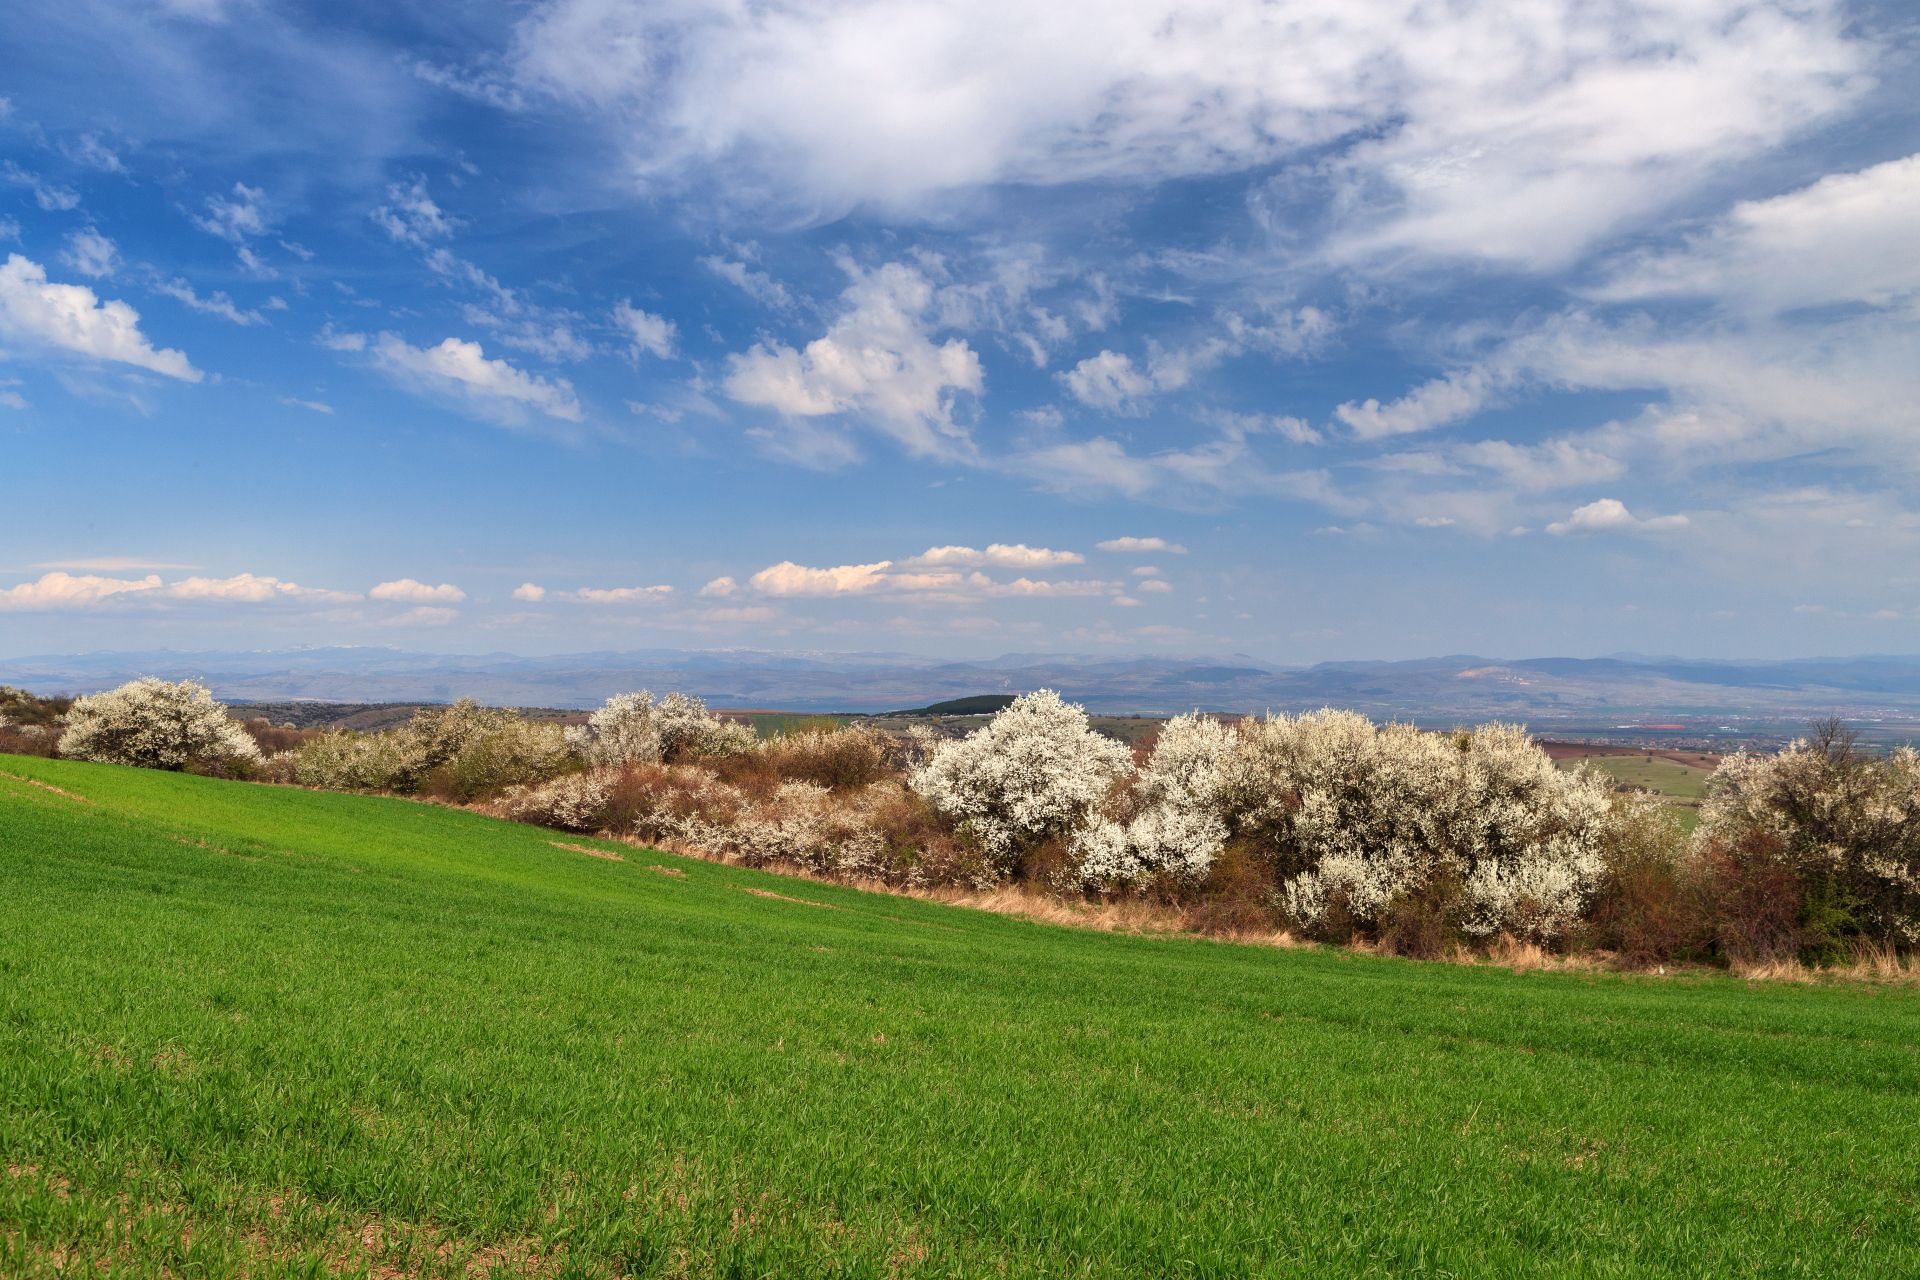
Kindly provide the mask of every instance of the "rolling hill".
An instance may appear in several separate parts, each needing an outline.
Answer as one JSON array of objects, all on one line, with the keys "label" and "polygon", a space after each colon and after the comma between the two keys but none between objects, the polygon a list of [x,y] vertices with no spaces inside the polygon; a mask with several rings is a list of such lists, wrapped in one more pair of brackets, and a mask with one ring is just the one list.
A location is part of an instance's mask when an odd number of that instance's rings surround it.
[{"label": "rolling hill", "polygon": [[1912,990],[1536,972],[1078,931],[742,870],[413,803],[7,756],[0,774],[0,1274],[268,1275],[581,1276],[1913,1274],[1920,1269],[1920,1000]]}]

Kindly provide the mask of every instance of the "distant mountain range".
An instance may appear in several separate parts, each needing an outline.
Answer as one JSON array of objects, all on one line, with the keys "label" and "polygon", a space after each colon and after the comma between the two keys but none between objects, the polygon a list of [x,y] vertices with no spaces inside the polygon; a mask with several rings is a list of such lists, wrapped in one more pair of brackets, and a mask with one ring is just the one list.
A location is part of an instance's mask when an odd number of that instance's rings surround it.
[{"label": "distant mountain range", "polygon": [[1196,709],[1239,712],[1295,710],[1331,705],[1428,722],[1503,717],[1535,723],[1716,717],[1795,719],[1828,714],[1897,720],[1920,716],[1920,656],[1882,656],[1766,661],[1716,661],[1634,655],[1508,660],[1462,655],[1392,662],[1336,662],[1284,668],[1245,657],[1126,657],[1017,653],[980,661],[943,661],[892,653],[647,650],[526,657],[507,654],[444,655],[375,647],[328,647],[244,652],[113,652],[0,659],[0,681],[44,693],[95,691],[143,674],[204,679],[222,699],[237,701],[439,702],[467,695],[491,704],[577,708],[593,706],[615,692],[643,687],[698,693],[714,705],[817,711],[876,711],[919,706],[948,699],[1051,687],[1099,712],[1156,714]]}]

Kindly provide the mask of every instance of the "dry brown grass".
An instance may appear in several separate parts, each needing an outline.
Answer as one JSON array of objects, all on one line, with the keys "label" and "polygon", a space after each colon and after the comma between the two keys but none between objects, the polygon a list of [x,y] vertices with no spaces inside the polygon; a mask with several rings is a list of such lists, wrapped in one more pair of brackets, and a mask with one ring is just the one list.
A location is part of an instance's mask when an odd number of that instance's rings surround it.
[{"label": "dry brown grass", "polygon": [[1729,967],[1734,975],[1750,981],[1775,981],[1807,984],[1828,981],[1851,981],[1876,984],[1920,985],[1920,955],[1903,956],[1889,947],[1877,944],[1862,944],[1856,948],[1852,959],[1847,963],[1810,967],[1795,959],[1736,960]]},{"label": "dry brown grass", "polygon": [[612,861],[624,861],[624,856],[618,852],[606,850],[578,844],[560,841],[548,841],[551,846],[560,849],[574,852],[601,859]]}]

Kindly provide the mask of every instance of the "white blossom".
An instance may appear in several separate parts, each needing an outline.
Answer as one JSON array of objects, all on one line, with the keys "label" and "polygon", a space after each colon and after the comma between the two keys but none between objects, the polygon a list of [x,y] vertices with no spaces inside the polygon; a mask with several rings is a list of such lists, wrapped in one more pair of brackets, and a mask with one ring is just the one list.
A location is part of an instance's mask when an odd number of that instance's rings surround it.
[{"label": "white blossom", "polygon": [[951,820],[967,829],[1005,870],[1019,854],[1053,837],[1070,836],[1086,823],[1131,762],[1127,747],[1092,731],[1084,711],[1045,689],[1020,697],[967,738],[940,744],[926,765],[911,774],[911,786]]},{"label": "white blossom", "polygon": [[58,747],[62,754],[76,759],[177,771],[191,764],[221,761],[257,762],[263,757],[255,741],[201,683],[186,679],[176,684],[147,676],[106,692],[80,698],[72,706]]}]

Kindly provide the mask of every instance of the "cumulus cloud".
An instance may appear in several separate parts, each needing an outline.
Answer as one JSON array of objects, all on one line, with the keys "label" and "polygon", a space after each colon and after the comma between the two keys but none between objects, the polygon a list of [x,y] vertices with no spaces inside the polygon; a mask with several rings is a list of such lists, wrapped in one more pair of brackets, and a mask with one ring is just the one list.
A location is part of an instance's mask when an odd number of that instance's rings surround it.
[{"label": "cumulus cloud", "polygon": [[466,600],[466,592],[451,583],[430,585],[411,578],[402,579],[382,582],[369,590],[368,595],[371,599],[420,604],[453,604]]},{"label": "cumulus cloud", "polygon": [[1070,393],[1083,404],[1112,412],[1124,412],[1155,389],[1153,381],[1136,368],[1130,356],[1104,349],[1096,355],[1083,360],[1060,376]]},{"label": "cumulus cloud", "polygon": [[62,571],[48,572],[36,581],[24,583],[0,591],[0,610],[34,611],[43,610],[52,611],[84,608],[114,596],[137,592],[159,591],[163,584],[159,575],[150,574],[140,579],[119,579],[91,574],[73,575]]},{"label": "cumulus cloud", "polygon": [[730,576],[721,576],[711,580],[701,588],[699,595],[708,598],[724,598],[733,596],[739,588],[736,580]]},{"label": "cumulus cloud", "polygon": [[179,349],[155,348],[139,330],[139,314],[124,301],[99,299],[92,290],[84,286],[48,282],[43,267],[18,254],[11,254],[0,268],[0,337],[101,361],[126,364],[187,382],[200,382],[204,376]]},{"label": "cumulus cloud", "polygon": [[528,410],[562,421],[577,423],[585,416],[572,384],[564,378],[548,379],[518,369],[502,359],[487,359],[480,344],[449,337],[433,348],[414,347],[393,333],[383,332],[370,340],[359,334],[325,334],[322,341],[338,350],[368,350],[376,367],[406,386],[447,395],[488,418],[513,426],[524,421]]},{"label": "cumulus cloud", "polygon": [[546,588],[538,584],[530,582],[525,582],[512,589],[512,598],[525,602],[538,602],[544,599],[547,594]]},{"label": "cumulus cloud", "polygon": [[1096,547],[1100,550],[1110,552],[1158,552],[1170,554],[1186,554],[1186,547],[1158,536],[1124,536],[1097,542]]},{"label": "cumulus cloud", "polygon": [[884,586],[883,574],[894,565],[892,561],[884,560],[868,564],[813,568],[787,560],[758,571],[749,580],[749,586],[764,594],[779,596],[827,596],[866,593]]},{"label": "cumulus cloud", "polygon": [[120,265],[119,254],[113,242],[94,228],[89,227],[69,235],[66,248],[62,255],[62,261],[81,274],[96,278],[112,277]]},{"label": "cumulus cloud", "polygon": [[724,391],[737,402],[767,407],[792,420],[843,415],[889,435],[917,456],[966,459],[974,452],[968,430],[953,419],[957,393],[981,394],[985,381],[980,359],[962,338],[951,338],[936,345],[929,331],[929,311],[934,301],[934,286],[921,269],[895,262],[868,272],[849,266],[854,282],[842,293],[840,314],[824,334],[799,350],[775,341],[729,357]]},{"label": "cumulus cloud", "polygon": [[1685,528],[1690,522],[1683,513],[1646,518],[1635,517],[1621,501],[1611,498],[1603,498],[1575,509],[1567,519],[1549,524],[1545,531],[1556,536],[1585,533],[1624,532],[1656,532]]},{"label": "cumulus cloud", "polygon": [[243,573],[222,579],[196,575],[164,583],[157,573],[134,579],[56,571],[0,591],[0,610],[31,611],[68,611],[136,601],[143,603],[257,604],[272,603],[328,604],[359,599],[353,594],[303,586],[274,577]]},{"label": "cumulus cloud", "polygon": [[672,321],[633,306],[630,301],[622,301],[614,308],[613,319],[628,340],[634,358],[644,353],[663,359],[671,359],[675,353],[676,326]]}]

